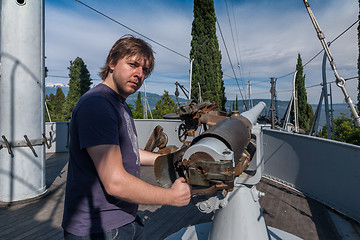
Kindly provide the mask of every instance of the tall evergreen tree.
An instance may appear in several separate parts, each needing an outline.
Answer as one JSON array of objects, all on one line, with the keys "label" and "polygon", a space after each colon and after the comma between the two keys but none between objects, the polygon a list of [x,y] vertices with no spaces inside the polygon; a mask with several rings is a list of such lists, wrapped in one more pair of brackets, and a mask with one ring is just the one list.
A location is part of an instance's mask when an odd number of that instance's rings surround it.
[{"label": "tall evergreen tree", "polygon": [[[297,93],[298,103],[298,114],[299,124],[300,128],[301,128],[307,131],[310,129],[312,120],[314,116],[314,113],[312,107],[307,101],[307,95],[305,87],[305,76],[303,73],[303,69],[302,60],[300,54],[298,54],[296,69],[298,71],[296,76],[295,83],[295,89]],[[294,119],[294,115],[292,111],[290,118],[292,122]]]},{"label": "tall evergreen tree", "polygon": [[237,94],[236,97],[236,109],[234,110],[239,111],[238,98]]},{"label": "tall evergreen tree", "polygon": [[137,96],[137,100],[134,102],[135,104],[134,110],[132,111],[134,119],[143,119],[143,113],[144,109],[141,98],[141,92],[139,91]]},{"label": "tall evergreen tree", "polygon": [[[359,54],[358,57],[358,87],[357,106],[358,111],[360,112],[360,22],[358,25],[358,54]],[[360,0],[359,1],[359,13],[358,17],[360,20]]]},{"label": "tall evergreen tree", "polygon": [[54,97],[51,102],[53,107],[53,114],[51,115],[53,119],[51,120],[56,121],[62,121],[66,120],[64,116],[64,107],[66,99],[64,94],[61,88],[59,86],[56,91],[56,95]]},{"label": "tall evergreen tree", "polygon": [[162,119],[165,114],[171,113],[175,113],[177,110],[177,106],[174,100],[170,98],[168,91],[165,90],[163,95],[162,95],[160,100],[155,104],[155,109],[156,110],[152,111],[153,118],[158,119]]},{"label": "tall evergreen tree", "polygon": [[202,99],[207,100],[213,103],[217,103],[224,111],[226,101],[224,84],[222,79],[223,73],[221,67],[221,55],[219,48],[218,40],[216,34],[216,20],[214,4],[214,0],[194,0],[194,19],[192,25],[192,36],[190,58],[194,59],[193,66],[191,93],[192,93],[192,98],[198,99],[199,97],[198,83],[200,83]]},{"label": "tall evergreen tree", "polygon": [[87,68],[87,67],[83,61],[80,57],[77,57],[74,61],[70,61],[69,74],[69,90],[66,98],[66,102],[64,110],[64,114],[65,120],[66,120],[70,119],[72,111],[75,106],[77,102],[84,93],[89,90],[92,83],[90,78],[90,74]]}]

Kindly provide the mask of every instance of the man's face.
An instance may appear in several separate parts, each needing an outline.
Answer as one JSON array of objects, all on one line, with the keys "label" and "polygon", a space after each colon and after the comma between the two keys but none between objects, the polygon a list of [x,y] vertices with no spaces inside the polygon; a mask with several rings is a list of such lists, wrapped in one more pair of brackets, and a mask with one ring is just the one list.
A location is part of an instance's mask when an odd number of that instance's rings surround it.
[{"label": "man's face", "polygon": [[126,57],[118,61],[116,65],[112,64],[109,64],[110,69],[113,70],[112,76],[113,82],[115,89],[120,95],[126,99],[128,96],[136,92],[141,86],[148,72],[148,64],[144,60],[144,59],[136,55],[134,56]]}]

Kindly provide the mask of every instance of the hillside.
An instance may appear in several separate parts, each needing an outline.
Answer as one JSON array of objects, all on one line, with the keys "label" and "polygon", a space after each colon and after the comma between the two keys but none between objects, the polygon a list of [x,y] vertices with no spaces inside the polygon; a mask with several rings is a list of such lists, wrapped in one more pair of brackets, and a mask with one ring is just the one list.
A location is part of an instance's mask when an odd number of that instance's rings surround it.
[{"label": "hillside", "polygon": [[[147,98],[151,109],[154,109],[155,107],[156,102],[160,100],[162,96],[154,93],[147,93]],[[253,104],[255,105],[261,101],[265,102],[268,108],[270,107],[271,101],[270,99],[253,99]],[[52,94],[56,94],[56,88],[58,87],[48,87],[48,85],[45,89],[45,94],[48,95]],[[133,106],[137,98],[137,94],[132,94],[134,95],[130,95],[126,101],[129,104],[133,104]],[[278,104],[277,104],[279,108],[286,108],[288,104],[288,101],[278,101]],[[227,110],[231,109],[233,105],[234,100],[228,100],[225,105]],[[182,105],[186,104],[187,100],[187,99],[183,98],[179,98],[180,104]],[[243,101],[240,99],[238,104],[241,112],[243,109]],[[61,87],[65,95],[66,96],[68,92],[68,87]],[[173,94],[169,96],[177,103],[176,98]],[[143,97],[145,92],[141,92],[141,96]],[[246,100],[246,105],[248,105],[248,103]]]}]

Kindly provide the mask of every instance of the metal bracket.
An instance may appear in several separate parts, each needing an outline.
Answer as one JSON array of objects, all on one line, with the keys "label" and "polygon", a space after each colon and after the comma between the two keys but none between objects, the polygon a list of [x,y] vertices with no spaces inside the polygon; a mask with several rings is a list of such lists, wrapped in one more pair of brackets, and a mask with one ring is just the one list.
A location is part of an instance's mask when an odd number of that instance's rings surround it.
[{"label": "metal bracket", "polygon": [[8,149],[8,153],[11,155],[13,154],[9,143],[4,135],[2,135],[2,137],[4,141],[5,142],[1,142],[0,140],[1,147],[0,149],[4,147],[6,147]]},{"label": "metal bracket", "polygon": [[12,148],[21,147],[29,147],[33,153],[35,153],[35,149],[32,147],[35,146],[41,145],[45,144],[46,145],[48,149],[50,149],[52,140],[52,132],[49,132],[50,137],[48,139],[43,132],[43,135],[42,133],[43,138],[30,140],[27,135],[24,135],[24,140],[15,141],[9,142],[5,136],[6,135],[2,135],[2,139],[5,141],[0,141],[0,149],[5,148],[7,148],[9,154],[11,155],[13,154],[12,149]]}]

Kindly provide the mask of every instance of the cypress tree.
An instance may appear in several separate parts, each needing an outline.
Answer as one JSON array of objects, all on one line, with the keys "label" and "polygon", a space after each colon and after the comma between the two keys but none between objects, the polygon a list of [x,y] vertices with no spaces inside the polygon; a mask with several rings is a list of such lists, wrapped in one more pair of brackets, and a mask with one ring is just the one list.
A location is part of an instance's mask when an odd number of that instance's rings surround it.
[{"label": "cypress tree", "polygon": [[[358,55],[359,53],[358,58],[358,87],[357,106],[358,111],[360,111],[360,22],[358,25],[357,31],[358,29]],[[360,0],[359,1],[359,13],[358,17],[360,18]]]},{"label": "cypress tree", "polygon": [[143,115],[144,107],[142,103],[141,96],[141,92],[139,91],[137,96],[137,100],[133,103],[135,103],[134,111],[132,111],[133,115],[133,118],[136,119],[143,119]]},{"label": "cypress tree", "polygon": [[234,110],[239,111],[238,98],[237,94],[236,97],[236,109]]},{"label": "cypress tree", "polygon": [[[296,76],[295,83],[295,89],[297,93],[298,103],[298,114],[299,124],[300,128],[301,128],[307,131],[310,129],[311,123],[314,116],[314,113],[312,107],[307,101],[307,95],[305,87],[305,75],[303,75],[303,69],[302,60],[300,54],[298,54],[296,69],[298,71]],[[294,121],[294,115],[292,111],[290,117],[291,121]]]},{"label": "cypress tree", "polygon": [[214,4],[214,0],[194,0],[194,19],[192,25],[192,36],[190,58],[194,60],[193,64],[192,83],[192,94],[191,98],[199,99],[198,83],[200,84],[201,90],[201,99],[208,100],[213,103],[217,103],[224,111],[226,101],[224,84],[222,79],[223,73],[221,67],[221,55],[219,48],[218,40],[216,34],[216,20]]},{"label": "cypress tree", "polygon": [[59,86],[56,91],[56,94],[51,102],[53,107],[53,113],[52,115],[53,119],[51,120],[56,121],[63,121],[65,120],[64,115],[64,107],[66,99],[64,94],[61,88]]},{"label": "cypress tree", "polygon": [[70,119],[72,111],[78,101],[83,94],[89,90],[92,83],[90,78],[90,74],[85,64],[81,58],[77,57],[74,61],[70,61],[69,74],[69,89],[64,110],[64,119],[66,120]]}]

